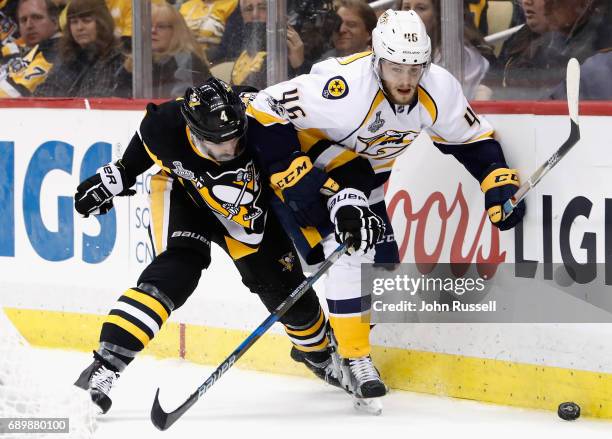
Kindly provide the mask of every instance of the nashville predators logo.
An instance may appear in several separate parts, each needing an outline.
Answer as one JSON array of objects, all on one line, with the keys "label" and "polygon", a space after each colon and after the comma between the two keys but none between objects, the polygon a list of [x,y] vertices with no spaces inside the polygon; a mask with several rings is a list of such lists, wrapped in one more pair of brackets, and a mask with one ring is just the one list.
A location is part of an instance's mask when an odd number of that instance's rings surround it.
[{"label": "nashville predators logo", "polygon": [[292,271],[295,263],[295,255],[293,252],[289,252],[281,257],[278,261],[280,262],[283,267],[283,271]]},{"label": "nashville predators logo", "polygon": [[256,219],[262,217],[263,211],[258,205],[261,191],[260,177],[251,161],[243,168],[224,172],[216,176],[207,173],[206,178],[199,176],[196,186],[206,203],[214,212],[247,228],[254,230],[260,229],[255,224]]},{"label": "nashville predators logo", "polygon": [[383,133],[372,137],[364,137],[358,136],[359,143],[356,148],[356,152],[361,155],[374,159],[385,159],[394,158],[398,156],[415,140],[419,133],[414,131],[406,131],[388,130]]},{"label": "nashville predators logo", "polygon": [[348,94],[349,90],[348,85],[342,76],[336,76],[328,81],[323,89],[322,96],[327,99],[339,99],[344,97]]}]

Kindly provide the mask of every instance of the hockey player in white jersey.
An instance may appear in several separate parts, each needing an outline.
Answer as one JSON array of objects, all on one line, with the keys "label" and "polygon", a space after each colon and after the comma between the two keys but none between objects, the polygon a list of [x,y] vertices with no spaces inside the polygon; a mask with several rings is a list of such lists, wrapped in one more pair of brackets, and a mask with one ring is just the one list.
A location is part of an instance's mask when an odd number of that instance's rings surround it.
[{"label": "hockey player in white jersey", "polygon": [[[384,202],[383,184],[388,181],[395,159],[407,150],[421,132],[425,130],[442,153],[453,155],[478,181],[484,194],[485,206],[492,224],[502,230],[510,229],[520,222],[526,207],[522,202],[509,217],[503,218],[501,206],[519,187],[518,172],[507,165],[500,145],[494,138],[492,125],[473,111],[463,93],[459,82],[447,71],[431,62],[431,44],[423,23],[415,11],[387,11],[380,16],[372,37],[373,51],[342,58],[332,58],[314,65],[310,73],[269,87],[258,94],[246,112],[261,129],[259,148],[262,167],[270,169],[271,183],[285,199],[297,198],[290,192],[307,180],[299,172],[310,169],[294,158],[301,154],[316,169],[323,169],[330,175],[358,160],[366,159],[374,172],[369,176],[345,174],[336,191],[326,200],[331,223],[335,225],[337,240],[342,241],[349,235],[357,236],[352,255],[345,255],[329,272],[326,287],[331,322],[341,359],[342,384],[351,393],[360,398],[384,396],[386,389],[370,357],[369,324],[370,302],[362,297],[360,286],[360,262],[399,262],[399,254]],[[313,212],[309,201],[299,205],[307,188],[302,188],[302,195],[293,201],[292,210]],[[332,234],[322,238],[325,252],[329,253],[336,244]],[[277,175],[297,176],[291,185],[279,186]],[[287,158],[288,169],[281,175],[275,169],[283,157]],[[413,172],[436,172],[416,167]],[[309,244],[314,249],[317,240],[310,239]],[[386,235],[379,240],[382,230]]]}]

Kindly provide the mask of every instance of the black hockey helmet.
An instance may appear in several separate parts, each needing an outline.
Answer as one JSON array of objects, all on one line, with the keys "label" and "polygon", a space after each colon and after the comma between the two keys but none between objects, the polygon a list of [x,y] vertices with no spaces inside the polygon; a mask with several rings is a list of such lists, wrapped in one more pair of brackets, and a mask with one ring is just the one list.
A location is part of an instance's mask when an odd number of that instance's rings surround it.
[{"label": "black hockey helmet", "polygon": [[200,86],[187,88],[181,107],[181,112],[186,123],[193,134],[198,137],[215,143],[219,143],[243,136],[247,126],[247,118],[244,105],[239,97],[226,82],[212,76]]}]

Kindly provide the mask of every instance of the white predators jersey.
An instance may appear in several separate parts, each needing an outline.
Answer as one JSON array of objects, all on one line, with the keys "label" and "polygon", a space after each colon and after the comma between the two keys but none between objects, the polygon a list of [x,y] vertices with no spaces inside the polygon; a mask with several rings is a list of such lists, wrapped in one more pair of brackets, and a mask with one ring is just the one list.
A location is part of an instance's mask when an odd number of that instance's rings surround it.
[{"label": "white predators jersey", "polygon": [[[471,109],[457,80],[445,69],[433,64],[421,80],[418,89],[418,101],[412,106],[394,106],[385,97],[373,72],[371,51],[342,58],[331,58],[314,65],[310,73],[272,86],[259,93],[246,112],[264,125],[292,123],[298,131],[302,150],[307,151],[319,140],[326,139],[335,143],[317,156],[315,165],[328,171],[349,161],[357,154],[369,160],[380,182],[386,181],[396,158],[405,151],[424,129],[436,144],[444,149],[492,138],[493,130],[490,124]],[[283,107],[275,103],[270,96],[277,100]]]}]

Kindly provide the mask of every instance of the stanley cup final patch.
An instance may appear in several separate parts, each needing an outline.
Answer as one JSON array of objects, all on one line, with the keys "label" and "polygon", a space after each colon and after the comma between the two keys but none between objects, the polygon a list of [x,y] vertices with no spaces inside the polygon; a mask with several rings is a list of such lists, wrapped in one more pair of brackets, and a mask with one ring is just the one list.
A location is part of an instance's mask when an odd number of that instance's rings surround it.
[{"label": "stanley cup final patch", "polygon": [[337,76],[330,79],[326,84],[322,92],[322,96],[327,99],[339,99],[344,97],[349,93],[349,88],[347,83],[342,76]]}]

